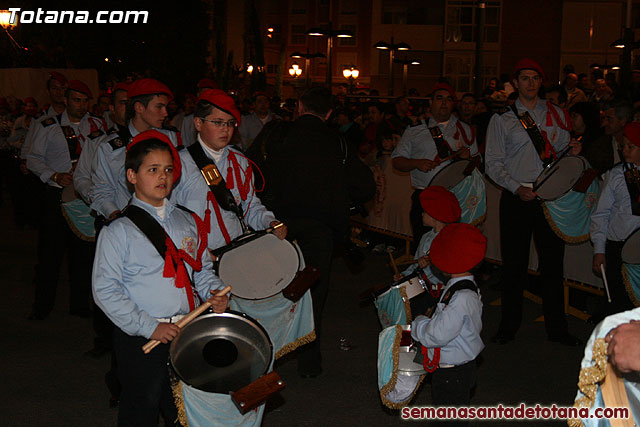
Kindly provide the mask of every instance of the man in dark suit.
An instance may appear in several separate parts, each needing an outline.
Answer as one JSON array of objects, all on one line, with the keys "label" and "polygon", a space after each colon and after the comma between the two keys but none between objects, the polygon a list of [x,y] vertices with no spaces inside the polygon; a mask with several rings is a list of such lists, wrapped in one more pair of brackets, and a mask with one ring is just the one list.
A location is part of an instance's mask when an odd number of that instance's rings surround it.
[{"label": "man in dark suit", "polygon": [[351,162],[359,162],[354,152],[349,153],[339,134],[325,124],[331,113],[331,94],[329,90],[320,87],[310,89],[300,97],[298,109],[299,117],[288,129],[282,140],[269,144],[267,162],[268,170],[272,171],[270,182],[271,195],[269,208],[288,225],[289,236],[298,241],[307,264],[318,269],[322,275],[311,289],[312,293],[316,340],[300,349],[298,356],[298,372],[303,377],[315,377],[322,372],[320,345],[322,313],[329,289],[329,278],[334,242],[342,240],[347,233],[350,201],[347,171]]}]

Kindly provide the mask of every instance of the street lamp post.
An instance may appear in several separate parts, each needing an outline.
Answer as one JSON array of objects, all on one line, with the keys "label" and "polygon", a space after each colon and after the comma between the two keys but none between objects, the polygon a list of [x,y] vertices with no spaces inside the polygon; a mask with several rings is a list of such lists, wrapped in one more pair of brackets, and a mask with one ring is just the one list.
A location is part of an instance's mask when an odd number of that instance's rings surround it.
[{"label": "street lamp post", "polygon": [[353,94],[354,81],[358,78],[359,74],[359,70],[354,66],[353,65],[348,68],[343,69],[343,76],[348,80],[350,85],[349,88],[349,94]]},{"label": "street lamp post", "polygon": [[331,88],[332,82],[332,60],[333,40],[335,37],[342,38],[349,38],[354,36],[351,31],[343,30],[332,30],[332,22],[329,22],[326,29],[315,27],[310,29],[307,35],[314,36],[327,36],[327,64],[326,83],[329,88]]},{"label": "street lamp post", "polygon": [[395,51],[398,50],[409,50],[412,48],[406,43],[402,42],[395,44],[393,36],[391,38],[391,43],[380,41],[373,46],[377,49],[389,50],[389,80],[388,95],[392,96],[394,91],[394,73],[393,67]]},{"label": "street lamp post", "polygon": [[408,66],[411,65],[420,65],[420,61],[412,59],[407,59],[406,57],[403,59],[396,59],[395,62],[403,64],[403,77],[402,81],[403,95],[406,96],[407,94]]},{"label": "street lamp post", "polygon": [[305,66],[304,71],[306,74],[306,78],[305,87],[308,89],[310,86],[310,58],[316,58],[325,57],[324,54],[318,52],[310,54],[308,47],[306,53],[301,53],[297,51],[293,52],[290,56],[292,58],[305,58]]}]

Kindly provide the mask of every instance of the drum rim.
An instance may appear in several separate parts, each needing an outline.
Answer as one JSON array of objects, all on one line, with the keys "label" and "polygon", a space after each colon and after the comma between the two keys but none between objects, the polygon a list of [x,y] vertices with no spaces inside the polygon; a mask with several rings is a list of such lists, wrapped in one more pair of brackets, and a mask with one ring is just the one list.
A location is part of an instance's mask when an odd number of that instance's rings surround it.
[{"label": "drum rim", "polygon": [[[249,240],[244,244],[249,244],[257,240],[262,237],[265,237],[270,235],[276,238],[280,241],[289,245],[293,250],[296,254],[297,264],[297,268],[296,272],[300,271],[301,260],[300,257],[300,252],[296,248],[296,247],[293,243],[286,239],[280,239],[276,236],[271,233],[266,233],[262,231],[256,231],[252,233],[261,234],[261,235]],[[286,286],[280,290],[272,294],[266,296],[256,297],[248,297],[241,295],[235,293],[232,286],[231,294],[237,297],[247,300],[261,300],[265,299],[270,298],[282,292]],[[227,251],[222,253],[217,261],[218,265],[216,270],[216,274],[220,277],[220,265],[224,258],[224,254],[231,251]],[[242,235],[241,237],[246,237],[251,235]]]},{"label": "drum rim", "polygon": [[[435,179],[438,176],[447,168],[455,164],[462,162],[467,162],[467,166],[472,161],[468,159],[457,159],[459,160],[452,161],[437,172],[431,179],[427,187],[428,187],[432,186]],[[464,178],[451,187],[452,188],[454,187],[464,180]]]},{"label": "drum rim", "polygon": [[625,248],[627,244],[631,239],[636,237],[636,235],[640,236],[640,227],[636,229],[624,240],[624,242],[621,251],[621,258],[622,262],[627,264],[634,265],[640,265],[636,263],[630,263],[625,261],[623,255]]},{"label": "drum rim", "polygon": [[169,349],[169,358],[168,363],[177,378],[177,379],[190,386],[196,388],[187,382],[179,372],[175,365],[175,359],[176,348],[179,336],[191,325],[202,319],[207,318],[223,317],[226,318],[240,318],[244,320],[248,320],[253,326],[257,326],[257,328],[266,339],[269,351],[268,360],[264,372],[261,373],[261,376],[266,374],[269,370],[274,360],[274,352],[273,343],[270,336],[261,323],[251,316],[245,313],[233,310],[227,310],[222,313],[211,312],[200,315],[183,327],[179,335],[171,341]]},{"label": "drum rim", "polygon": [[[569,155],[553,162],[548,166],[549,170],[553,168],[555,164],[559,164],[566,159],[576,159],[580,160],[583,166],[583,170],[580,176],[576,182],[578,182],[587,169],[587,165],[584,158],[581,156],[573,156]],[[557,200],[561,198],[573,190],[573,186],[567,190],[559,196],[552,198],[545,199],[539,196],[543,201],[553,201]],[[538,181],[547,168],[544,168],[542,172],[541,172],[533,183],[534,187]]]}]

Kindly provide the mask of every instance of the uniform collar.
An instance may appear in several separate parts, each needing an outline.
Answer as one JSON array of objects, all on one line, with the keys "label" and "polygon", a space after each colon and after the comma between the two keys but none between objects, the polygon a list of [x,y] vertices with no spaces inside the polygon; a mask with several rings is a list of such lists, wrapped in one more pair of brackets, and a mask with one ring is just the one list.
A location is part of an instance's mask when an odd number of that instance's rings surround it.
[{"label": "uniform collar", "polygon": [[[447,122],[445,129],[447,129],[452,126],[455,126],[458,120],[454,114],[451,114]],[[432,117],[430,117],[428,123],[427,121],[427,126],[429,127],[433,127],[439,125],[439,123]]]},{"label": "uniform collar", "polygon": [[130,204],[136,206],[140,207],[153,216],[156,221],[161,222],[165,222],[175,208],[175,205],[166,198],[164,199],[165,207],[165,219],[163,220],[157,215],[157,211],[155,207],[149,204],[138,199],[135,193],[132,196]]},{"label": "uniform collar", "polygon": [[[65,111],[61,114],[60,123],[61,126],[69,126],[73,124],[70,120],[66,108]],[[80,124],[81,124],[87,120],[89,116],[89,115],[88,111],[81,119],[79,123]]]},{"label": "uniform collar", "polygon": [[473,282],[477,286],[473,275],[471,274],[464,276],[460,277],[452,278],[448,281],[444,289],[443,290],[443,294],[456,283],[461,281],[468,280]]},{"label": "uniform collar", "polygon": [[[537,102],[536,105],[533,110],[529,110],[529,111],[533,111],[542,110],[546,108],[546,104],[544,100],[537,98]],[[527,111],[527,109],[521,101],[519,97],[515,100],[515,105],[518,111]]]}]

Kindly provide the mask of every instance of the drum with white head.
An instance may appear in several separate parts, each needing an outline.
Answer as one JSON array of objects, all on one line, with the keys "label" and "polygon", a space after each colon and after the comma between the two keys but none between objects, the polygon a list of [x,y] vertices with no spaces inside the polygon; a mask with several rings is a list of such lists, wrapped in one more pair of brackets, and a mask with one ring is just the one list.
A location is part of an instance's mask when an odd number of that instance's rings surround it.
[{"label": "drum with white head", "polygon": [[534,183],[533,190],[540,199],[547,201],[555,200],[567,194],[574,186],[582,176],[587,168],[584,159],[578,156],[565,156],[553,162],[546,167],[538,177]]}]

